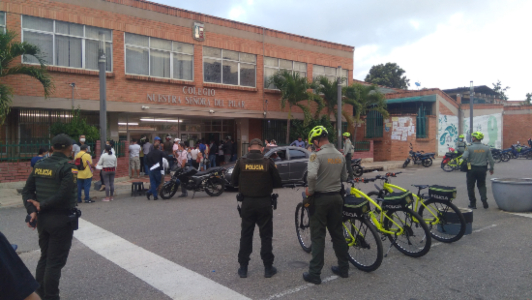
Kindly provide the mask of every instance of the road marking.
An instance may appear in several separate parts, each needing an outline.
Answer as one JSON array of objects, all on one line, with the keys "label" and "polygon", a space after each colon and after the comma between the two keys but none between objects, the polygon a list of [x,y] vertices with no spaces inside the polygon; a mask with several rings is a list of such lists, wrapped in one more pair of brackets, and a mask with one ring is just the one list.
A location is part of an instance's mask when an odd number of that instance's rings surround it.
[{"label": "road marking", "polygon": [[506,212],[506,213],[514,215],[523,217],[532,218],[532,213],[516,213]]},{"label": "road marking", "polygon": [[190,270],[144,249],[110,232],[83,219],[79,219],[79,229],[75,233],[75,237],[82,243],[95,252],[119,266],[173,299],[250,299],[216,282]]},{"label": "road marking", "polygon": [[471,231],[473,232],[480,232],[487,229],[490,229],[497,226],[497,224],[493,224],[488,226],[478,229]]},{"label": "road marking", "polygon": [[[263,300],[270,300],[279,298],[292,294],[299,292],[299,291],[307,289],[315,285],[316,284],[308,283],[307,284],[296,287],[279,293],[273,295]],[[322,283],[330,282],[331,281],[340,278],[337,276],[333,275],[322,280]]]}]

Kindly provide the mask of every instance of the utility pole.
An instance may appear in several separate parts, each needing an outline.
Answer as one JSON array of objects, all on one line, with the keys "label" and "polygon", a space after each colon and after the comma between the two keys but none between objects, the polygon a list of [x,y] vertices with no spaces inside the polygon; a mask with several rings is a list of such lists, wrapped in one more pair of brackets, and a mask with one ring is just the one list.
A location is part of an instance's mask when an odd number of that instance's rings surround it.
[{"label": "utility pole", "polygon": [[472,142],[473,126],[473,110],[474,94],[474,90],[473,81],[470,81],[470,127],[470,131],[469,138],[470,142]]},{"label": "utility pole", "polygon": [[71,99],[72,103],[72,109],[73,111],[75,107],[74,104],[74,89],[76,85],[75,83],[71,83],[70,85],[72,88],[72,95]]},{"label": "utility pole", "polygon": [[338,150],[342,148],[342,136],[341,132],[342,128],[342,113],[341,115],[342,109],[342,84],[341,86],[342,80],[341,76],[342,72],[342,67],[338,66],[337,72],[338,72],[337,93],[337,119],[336,117],[337,123],[337,148]]},{"label": "utility pole", "polygon": [[106,73],[105,36],[103,32],[100,32],[99,35],[100,40],[99,55],[99,59],[98,63],[99,69],[100,96],[100,139],[101,143],[100,145],[102,150],[104,146],[107,139],[106,132],[107,134],[107,123],[106,112],[107,114],[106,105]]}]

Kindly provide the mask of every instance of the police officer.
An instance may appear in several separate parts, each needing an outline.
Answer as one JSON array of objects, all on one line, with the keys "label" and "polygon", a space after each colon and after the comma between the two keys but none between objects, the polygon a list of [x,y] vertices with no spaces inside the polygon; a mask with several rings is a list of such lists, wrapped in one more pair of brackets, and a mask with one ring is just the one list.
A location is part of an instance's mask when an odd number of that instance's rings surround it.
[{"label": "police officer", "polygon": [[465,136],[462,134],[461,134],[456,142],[456,151],[457,149],[458,153],[463,154],[467,145],[465,141],[464,142]]},{"label": "police officer", "polygon": [[36,293],[44,300],[59,300],[59,282],[61,275],[61,269],[65,266],[72,243],[73,229],[69,219],[69,215],[76,204],[76,176],[77,172],[75,164],[69,162],[68,155],[72,154],[72,139],[63,133],[54,137],[52,141],[54,151],[51,157],[39,161],[35,166],[27,181],[22,193],[23,202],[31,219],[27,227],[33,227],[29,224],[35,221],[39,236],[39,243],[41,254],[36,271],[36,279],[40,286]]},{"label": "police officer", "polygon": [[487,164],[490,163],[490,174],[492,175],[494,171],[494,161],[489,146],[481,144],[481,141],[484,137],[483,133],[477,131],[472,134],[473,143],[467,147],[463,155],[463,159],[469,162],[467,174],[467,187],[470,204],[468,206],[469,208],[476,209],[476,200],[474,187],[476,182],[484,208],[486,209],[489,207],[487,202],[486,179],[486,173],[488,170]]},{"label": "police officer", "polygon": [[310,206],[310,227],[312,247],[312,258],[310,262],[309,271],[303,274],[304,280],[315,284],[321,284],[320,274],[324,263],[324,254],[326,227],[332,237],[333,247],[338,260],[338,266],[330,267],[333,273],[343,278],[348,278],[348,247],[343,236],[342,217],[343,197],[341,196],[342,182],[346,181],[347,177],[345,160],[341,153],[335,149],[333,145],[329,143],[327,130],[322,126],[316,126],[309,132],[309,141],[315,145],[317,149],[309,158],[307,179],[308,183],[306,195],[311,197]]},{"label": "police officer", "polygon": [[243,157],[237,161],[233,171],[232,180],[233,186],[239,186],[239,201],[242,200],[241,215],[242,220],[241,227],[241,231],[240,248],[238,256],[238,261],[240,265],[238,273],[241,278],[247,278],[248,265],[252,251],[253,236],[255,224],[259,227],[261,242],[261,249],[260,253],[265,269],[264,277],[269,278],[277,273],[277,269],[273,267],[274,257],[272,250],[273,224],[272,220],[273,214],[271,193],[272,194],[274,188],[282,186],[280,175],[273,160],[264,157],[262,153],[264,149],[262,141],[256,138],[250,141],[249,152],[245,158]]},{"label": "police officer", "polygon": [[344,144],[343,147],[343,154],[345,158],[345,162],[348,173],[349,174],[348,179],[352,180],[354,177],[353,175],[353,171],[351,165],[352,153],[354,149],[350,139],[350,133],[348,132],[344,132],[343,135]]}]

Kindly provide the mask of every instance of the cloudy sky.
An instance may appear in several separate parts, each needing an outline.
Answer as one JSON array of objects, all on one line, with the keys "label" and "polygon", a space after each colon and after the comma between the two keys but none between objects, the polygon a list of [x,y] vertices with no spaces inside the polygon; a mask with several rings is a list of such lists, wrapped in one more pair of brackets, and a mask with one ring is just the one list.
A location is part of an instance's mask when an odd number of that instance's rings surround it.
[{"label": "cloudy sky", "polygon": [[400,1],[392,0],[369,1],[347,0],[320,1],[314,0],[299,1],[287,0],[198,0],[194,1],[150,0],[159,3],[305,36],[355,46],[354,63],[354,78],[363,80],[373,65],[389,62],[395,62],[404,69],[411,82],[410,89],[416,89],[414,82],[420,82],[422,87],[443,89],[467,86],[472,79],[475,85],[491,86],[499,79],[504,86],[511,86],[507,94],[511,100],[523,100],[526,93],[532,93],[532,23],[530,15],[532,11],[532,1],[528,0],[404,0]]}]

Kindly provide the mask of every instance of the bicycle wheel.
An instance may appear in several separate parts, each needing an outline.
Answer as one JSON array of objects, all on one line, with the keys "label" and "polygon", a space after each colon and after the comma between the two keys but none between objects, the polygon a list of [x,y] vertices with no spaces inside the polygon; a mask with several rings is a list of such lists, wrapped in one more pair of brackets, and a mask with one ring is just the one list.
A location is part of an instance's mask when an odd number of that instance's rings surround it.
[{"label": "bicycle wheel", "polygon": [[310,219],[309,212],[308,208],[305,208],[302,203],[299,203],[296,208],[295,215],[295,222],[297,237],[299,242],[301,246],[305,252],[310,253],[311,249],[310,226]]},{"label": "bicycle wheel", "polygon": [[454,169],[454,167],[448,164],[454,161],[452,160],[449,161],[445,164],[442,165],[442,169],[446,172],[452,172]]},{"label": "bicycle wheel", "polygon": [[389,218],[384,218],[384,228],[389,231],[396,231],[399,229],[398,225],[403,229],[403,233],[399,235],[386,234],[391,243],[401,252],[406,255],[412,257],[421,257],[429,252],[431,245],[431,237],[430,232],[426,224],[417,213],[408,208],[404,208],[400,210],[388,211],[385,213]]},{"label": "bicycle wheel", "polygon": [[451,202],[433,199],[430,199],[424,202],[425,206],[421,205],[418,211],[419,215],[423,218],[429,228],[432,237],[438,241],[447,243],[451,243],[460,240],[464,235],[466,228],[465,218],[459,209],[453,204]]},{"label": "bicycle wheel", "polygon": [[383,258],[383,248],[382,243],[375,227],[364,217],[352,218],[345,221],[344,234],[345,235],[347,244],[349,245],[348,254],[349,261],[358,269],[366,272],[370,272],[378,269],[382,262]]}]

